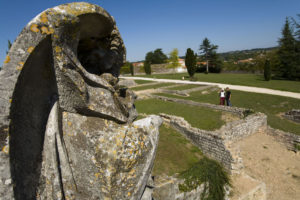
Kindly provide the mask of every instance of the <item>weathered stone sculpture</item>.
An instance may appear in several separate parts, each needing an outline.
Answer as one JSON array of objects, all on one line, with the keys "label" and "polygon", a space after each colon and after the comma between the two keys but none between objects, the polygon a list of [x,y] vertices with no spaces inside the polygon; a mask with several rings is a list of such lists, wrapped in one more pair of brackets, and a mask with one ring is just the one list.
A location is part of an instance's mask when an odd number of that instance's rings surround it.
[{"label": "weathered stone sculpture", "polygon": [[33,19],[23,30],[14,43],[6,59],[0,74],[0,145],[2,150],[0,154],[0,199],[134,199],[141,198],[153,164],[158,138],[158,128],[161,123],[161,119],[154,115],[139,121],[133,122],[137,115],[133,104],[135,97],[131,91],[119,89],[117,84],[120,67],[125,60],[125,48],[113,18],[101,7],[86,3],[73,3],[62,5],[46,10]]}]

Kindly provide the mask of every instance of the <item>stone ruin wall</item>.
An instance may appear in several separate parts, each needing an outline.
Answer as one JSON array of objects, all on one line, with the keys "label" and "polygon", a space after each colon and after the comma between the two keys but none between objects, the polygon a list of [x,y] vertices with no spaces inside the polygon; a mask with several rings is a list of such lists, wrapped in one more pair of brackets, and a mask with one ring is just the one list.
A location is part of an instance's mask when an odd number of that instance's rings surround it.
[{"label": "stone ruin wall", "polygon": [[275,138],[275,140],[283,144],[287,149],[295,152],[299,151],[296,146],[300,146],[300,136],[280,130],[269,127],[268,126],[268,130],[266,133],[271,136]]},{"label": "stone ruin wall", "polygon": [[267,116],[261,113],[257,113],[249,116],[244,119],[229,123],[225,125],[218,130],[214,131],[208,131],[195,128],[191,127],[191,125],[183,119],[184,118],[163,114],[160,116],[173,127],[181,133],[185,135],[191,142],[201,149],[204,154],[209,157],[220,162],[225,168],[229,173],[232,169],[232,165],[234,161],[232,155],[227,146],[230,143],[248,136],[262,129],[266,129],[267,125]]},{"label": "stone ruin wall", "polygon": [[[154,74],[168,73],[172,73],[174,70],[170,68],[167,68],[167,65],[169,64],[152,64],[151,67],[151,73]],[[143,68],[143,66],[138,66],[134,67],[134,73],[137,74],[145,74],[145,72]]]}]

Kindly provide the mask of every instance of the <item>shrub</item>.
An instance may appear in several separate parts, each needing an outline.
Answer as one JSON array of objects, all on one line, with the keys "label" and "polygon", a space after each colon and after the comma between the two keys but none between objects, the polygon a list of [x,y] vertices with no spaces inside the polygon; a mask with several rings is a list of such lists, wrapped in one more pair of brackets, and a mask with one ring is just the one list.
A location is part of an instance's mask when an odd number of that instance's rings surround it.
[{"label": "shrub", "polygon": [[231,185],[229,177],[227,173],[219,163],[206,157],[205,157],[192,167],[186,171],[183,172],[179,175],[184,179],[184,183],[179,185],[179,189],[183,192],[187,192],[197,188],[197,187],[203,183],[205,183],[204,190],[201,196],[201,200],[223,200],[225,196],[225,190],[224,185]]}]

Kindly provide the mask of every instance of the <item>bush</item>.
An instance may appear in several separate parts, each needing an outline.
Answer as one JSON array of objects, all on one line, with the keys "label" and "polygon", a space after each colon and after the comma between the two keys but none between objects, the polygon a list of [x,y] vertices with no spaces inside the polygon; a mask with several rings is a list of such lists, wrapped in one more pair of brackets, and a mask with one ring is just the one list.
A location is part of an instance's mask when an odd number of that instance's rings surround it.
[{"label": "bush", "polygon": [[[183,192],[187,192],[197,188],[197,187],[203,183],[205,183],[204,190],[201,196],[201,199],[206,200],[223,200],[225,196],[225,190],[224,185],[231,185],[229,177],[227,173],[219,163],[206,157],[205,157],[199,161],[199,162],[189,169],[180,174],[181,178],[184,178],[184,183],[179,185],[179,189]],[[208,194],[206,193],[208,188]]]},{"label": "bush", "polygon": [[122,74],[129,74],[130,72],[130,65],[129,67],[130,63],[128,62],[127,62],[121,67],[120,72]]},{"label": "bush", "polygon": [[[210,66],[209,68],[209,72],[212,73],[220,73],[221,71],[221,67],[219,66]],[[196,72],[201,73],[206,72],[206,66],[204,65],[200,65],[199,67],[198,65]]]}]

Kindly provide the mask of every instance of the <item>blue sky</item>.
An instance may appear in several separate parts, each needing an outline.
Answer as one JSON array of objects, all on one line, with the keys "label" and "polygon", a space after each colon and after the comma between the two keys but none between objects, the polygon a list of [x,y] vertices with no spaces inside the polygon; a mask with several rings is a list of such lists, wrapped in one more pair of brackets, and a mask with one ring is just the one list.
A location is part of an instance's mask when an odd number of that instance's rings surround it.
[{"label": "blue sky", "polygon": [[[296,17],[300,12],[300,0],[187,0],[86,0],[86,2],[94,3],[101,6],[109,12],[116,20],[119,29],[127,49],[127,59],[130,61],[136,61],[144,59],[146,53],[157,48],[162,48],[165,54],[169,53],[174,48],[179,48],[179,55],[184,55],[187,48],[191,48],[197,52],[200,44],[206,36],[213,44],[219,45],[218,53],[219,52],[276,46],[286,17]],[[6,54],[7,46],[7,39],[14,41],[24,26],[39,13],[46,9],[57,5],[75,1],[63,0],[0,0],[0,62],[3,63]]]}]

